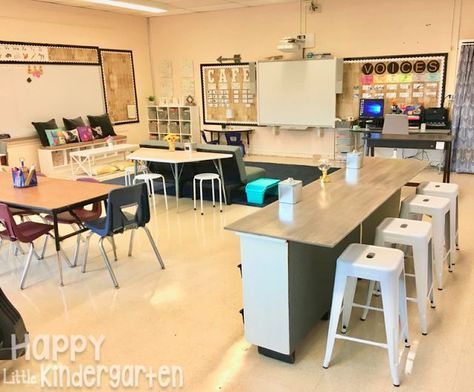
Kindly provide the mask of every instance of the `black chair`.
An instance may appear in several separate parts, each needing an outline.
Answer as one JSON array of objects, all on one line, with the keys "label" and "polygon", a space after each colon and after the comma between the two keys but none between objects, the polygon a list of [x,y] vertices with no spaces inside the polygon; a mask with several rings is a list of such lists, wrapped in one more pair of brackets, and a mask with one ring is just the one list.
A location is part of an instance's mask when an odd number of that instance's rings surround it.
[{"label": "black chair", "polygon": [[[201,130],[201,134],[203,141],[207,144],[212,144],[216,145],[219,144],[219,140],[212,140],[208,141],[205,131]],[[211,132],[211,136],[212,138],[212,134]]]},{"label": "black chair", "polygon": [[245,150],[245,146],[242,140],[242,136],[240,132],[234,131],[230,131],[225,133],[226,140],[228,145],[238,146],[240,147],[242,151],[242,155],[245,156],[246,152]]},{"label": "black chair", "polygon": [[115,287],[118,288],[119,286],[104,248],[103,241],[107,237],[113,245],[113,236],[128,230],[132,230],[131,232],[128,256],[132,255],[134,231],[139,228],[143,228],[146,233],[154,251],[158,261],[164,270],[165,266],[150,232],[146,226],[150,219],[149,203],[147,190],[145,182],[139,184],[112,190],[108,196],[106,216],[93,221],[85,222],[84,226],[91,230],[86,239],[84,258],[81,272],[85,273],[90,236],[95,233],[100,237],[99,242],[100,250],[106,266],[109,272]]}]

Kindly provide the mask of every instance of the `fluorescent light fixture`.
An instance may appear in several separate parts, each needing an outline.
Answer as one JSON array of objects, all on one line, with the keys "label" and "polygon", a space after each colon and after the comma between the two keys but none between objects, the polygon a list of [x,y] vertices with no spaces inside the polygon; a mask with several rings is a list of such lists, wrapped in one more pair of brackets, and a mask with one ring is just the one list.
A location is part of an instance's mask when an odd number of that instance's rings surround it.
[{"label": "fluorescent light fixture", "polygon": [[167,11],[160,8],[148,6],[132,3],[122,1],[112,0],[82,0],[86,2],[98,4],[111,6],[121,8],[139,11],[153,13],[162,13]]}]

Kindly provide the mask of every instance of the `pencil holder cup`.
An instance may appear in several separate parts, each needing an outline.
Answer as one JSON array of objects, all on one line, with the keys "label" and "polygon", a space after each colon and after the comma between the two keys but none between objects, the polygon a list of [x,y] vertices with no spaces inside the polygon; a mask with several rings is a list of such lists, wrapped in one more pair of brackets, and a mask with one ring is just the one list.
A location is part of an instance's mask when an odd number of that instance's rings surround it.
[{"label": "pencil holder cup", "polygon": [[19,168],[13,168],[12,171],[13,186],[16,188],[24,188],[33,187],[38,185],[37,175],[35,169]]}]

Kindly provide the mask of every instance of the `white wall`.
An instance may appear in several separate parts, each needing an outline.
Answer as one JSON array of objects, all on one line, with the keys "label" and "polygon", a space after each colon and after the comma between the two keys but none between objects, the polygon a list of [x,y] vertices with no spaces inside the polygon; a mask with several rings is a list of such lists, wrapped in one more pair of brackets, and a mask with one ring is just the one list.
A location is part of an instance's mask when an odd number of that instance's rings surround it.
[{"label": "white wall", "polygon": [[[26,0],[0,0],[0,40],[85,45],[98,46],[104,48],[133,50],[137,93],[139,104],[140,123],[116,126],[117,133],[126,134],[130,142],[138,142],[147,138],[147,124],[146,97],[153,92],[150,62],[150,55],[148,41],[148,23],[146,18],[133,16],[121,15],[115,13],[89,10],[81,8],[42,3]],[[1,119],[5,114],[0,107],[0,130],[3,130]],[[74,94],[74,90],[69,93]]]},{"label": "white wall", "polygon": [[[376,0],[319,0],[323,12],[307,16],[307,31],[316,34],[316,52],[329,52],[338,57],[345,57],[443,52],[449,52],[447,93],[454,90],[456,50],[458,38],[474,38],[474,0],[464,0],[462,11],[460,5],[462,0],[400,0],[396,2]],[[222,54],[224,58],[240,52],[244,61],[256,61],[268,56],[280,54],[276,49],[276,44],[282,37],[299,33],[298,21],[299,5],[295,3],[175,16],[156,17],[151,19],[151,53],[155,76],[158,62],[163,59],[171,60],[177,65],[183,59],[194,60],[196,82],[195,91],[197,99],[201,105],[199,64],[213,62]],[[291,131],[281,130],[277,133],[270,128],[260,128],[252,135],[251,152],[280,155],[310,155],[333,152],[333,132],[324,131],[322,137],[315,131]],[[174,90],[179,93],[179,73],[174,73]],[[159,96],[158,85],[155,92]]]}]

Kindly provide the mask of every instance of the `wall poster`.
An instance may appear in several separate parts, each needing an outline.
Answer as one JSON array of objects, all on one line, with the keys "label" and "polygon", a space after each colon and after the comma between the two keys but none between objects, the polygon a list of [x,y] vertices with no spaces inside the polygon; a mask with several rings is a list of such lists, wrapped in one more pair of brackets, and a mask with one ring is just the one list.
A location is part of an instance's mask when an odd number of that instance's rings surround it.
[{"label": "wall poster", "polygon": [[237,64],[201,64],[201,74],[203,113],[204,124],[254,125],[257,125],[257,110],[255,68],[254,64],[246,63],[241,63]]}]

